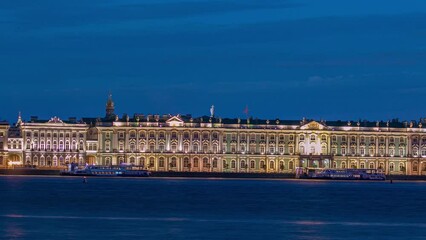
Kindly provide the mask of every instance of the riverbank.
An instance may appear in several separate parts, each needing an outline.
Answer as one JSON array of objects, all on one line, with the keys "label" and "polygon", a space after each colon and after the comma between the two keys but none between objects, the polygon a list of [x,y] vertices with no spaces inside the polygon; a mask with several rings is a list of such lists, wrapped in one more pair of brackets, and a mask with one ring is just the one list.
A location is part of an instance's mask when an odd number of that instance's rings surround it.
[{"label": "riverbank", "polygon": [[[152,172],[151,177],[166,177],[205,178],[259,178],[282,179],[295,179],[295,174],[289,173],[242,173],[220,172]],[[37,175],[56,176],[60,175],[60,170],[52,169],[0,169],[0,175]],[[426,175],[419,176],[417,175],[387,175],[387,180],[399,180],[422,181],[426,181]]]}]

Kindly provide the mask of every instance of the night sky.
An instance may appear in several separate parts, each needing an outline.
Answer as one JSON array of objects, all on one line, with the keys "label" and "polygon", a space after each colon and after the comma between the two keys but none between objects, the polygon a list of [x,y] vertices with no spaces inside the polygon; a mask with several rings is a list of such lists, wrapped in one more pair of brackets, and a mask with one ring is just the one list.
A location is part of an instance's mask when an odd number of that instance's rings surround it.
[{"label": "night sky", "polygon": [[112,92],[118,114],[143,113],[209,115],[209,108],[214,103],[217,117],[245,117],[244,110],[247,104],[251,116],[264,119],[294,119],[309,118],[331,120],[385,120],[396,118],[403,120],[418,119],[426,115],[426,0],[388,0],[384,1],[364,0],[302,0],[298,1],[268,0],[259,1],[241,0],[206,1],[152,0],[141,1],[131,0],[45,0],[41,1],[21,0],[5,1],[0,1],[0,118],[14,122],[19,110],[27,121],[33,114],[45,119],[57,115],[62,118],[104,116],[108,91]]}]

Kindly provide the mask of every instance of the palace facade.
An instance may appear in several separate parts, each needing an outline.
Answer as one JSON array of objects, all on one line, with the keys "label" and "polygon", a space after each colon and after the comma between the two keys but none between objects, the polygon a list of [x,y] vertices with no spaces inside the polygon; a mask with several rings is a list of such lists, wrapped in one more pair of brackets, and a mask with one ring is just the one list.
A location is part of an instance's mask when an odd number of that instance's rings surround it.
[{"label": "palace facade", "polygon": [[29,165],[39,168],[65,168],[68,163],[108,165],[127,164],[139,165],[152,171],[243,172],[294,172],[297,167],[324,168],[379,168],[390,174],[426,175],[426,129],[422,128],[423,121],[400,122],[396,120],[387,122],[351,121],[279,120],[240,119],[218,118],[213,115],[194,118],[189,115],[148,115],[136,114],[131,117],[126,115],[120,118],[114,113],[114,103],[110,95],[106,107],[106,115],[102,118],[87,118],[62,120],[56,117],[46,120],[40,120],[34,117],[25,122],[19,117],[17,123],[11,126],[7,123],[0,123],[0,167],[4,168]]}]

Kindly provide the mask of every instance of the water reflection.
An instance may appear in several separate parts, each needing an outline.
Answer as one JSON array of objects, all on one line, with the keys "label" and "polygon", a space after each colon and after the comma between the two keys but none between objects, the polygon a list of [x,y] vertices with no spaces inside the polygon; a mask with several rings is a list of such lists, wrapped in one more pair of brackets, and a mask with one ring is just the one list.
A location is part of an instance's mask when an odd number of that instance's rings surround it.
[{"label": "water reflection", "polygon": [[317,239],[394,239],[422,237],[426,235],[426,217],[420,212],[426,199],[426,183],[417,183],[403,182],[396,184],[357,182],[297,181],[268,180],[188,179],[126,179],[94,178],[90,179],[90,184],[82,185],[80,178],[25,177],[19,178],[20,184],[13,187],[6,181],[0,177],[0,187],[2,207],[0,211],[0,238],[13,239],[29,237],[33,239],[60,239],[63,235],[67,239],[81,238],[94,239],[126,238],[163,239]]},{"label": "water reflection", "polygon": [[22,227],[15,223],[11,222],[6,222],[5,225],[4,231],[5,231],[4,237],[7,239],[19,239],[23,237],[24,237],[24,232],[22,228]]}]

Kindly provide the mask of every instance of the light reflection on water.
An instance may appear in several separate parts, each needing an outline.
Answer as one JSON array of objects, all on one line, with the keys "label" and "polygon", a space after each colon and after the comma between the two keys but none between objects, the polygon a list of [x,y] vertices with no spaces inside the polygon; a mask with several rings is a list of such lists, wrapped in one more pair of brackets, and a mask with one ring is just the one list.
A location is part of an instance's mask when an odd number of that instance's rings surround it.
[{"label": "light reflection on water", "polygon": [[10,214],[0,216],[2,218],[18,218],[41,219],[65,219],[88,220],[122,221],[145,221],[152,222],[156,221],[161,222],[196,222],[239,223],[262,224],[279,224],[302,225],[306,226],[329,225],[361,226],[372,226],[395,227],[415,227],[426,228],[426,223],[399,223],[377,222],[336,222],[314,221],[296,221],[274,220],[253,220],[231,219],[209,219],[187,218],[178,218],[174,217],[168,218],[159,218],[137,217],[98,217],[62,216],[38,216],[30,215]]},{"label": "light reflection on water", "polygon": [[380,239],[421,238],[426,236],[426,219],[422,213],[423,204],[426,200],[426,183],[420,182],[359,182],[341,181],[337,182],[317,181],[271,180],[185,179],[137,179],[89,178],[89,184],[82,184],[80,178],[38,177],[0,177],[0,187],[2,206],[0,210],[0,235],[8,239],[55,239],[84,237],[94,239],[140,237],[147,239],[330,239]]}]

